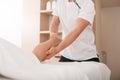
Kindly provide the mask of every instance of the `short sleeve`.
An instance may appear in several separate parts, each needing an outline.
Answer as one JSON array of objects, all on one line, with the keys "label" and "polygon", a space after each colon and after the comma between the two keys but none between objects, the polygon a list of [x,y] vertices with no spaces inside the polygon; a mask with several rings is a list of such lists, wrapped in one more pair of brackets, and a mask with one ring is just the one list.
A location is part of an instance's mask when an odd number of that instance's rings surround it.
[{"label": "short sleeve", "polygon": [[82,4],[78,17],[86,20],[89,22],[91,23],[89,24],[93,24],[95,13],[94,2],[93,4],[92,0],[85,0],[87,1],[83,2],[83,6]]},{"label": "short sleeve", "polygon": [[58,0],[55,5],[55,9],[54,7],[52,15],[57,16],[58,16]]}]

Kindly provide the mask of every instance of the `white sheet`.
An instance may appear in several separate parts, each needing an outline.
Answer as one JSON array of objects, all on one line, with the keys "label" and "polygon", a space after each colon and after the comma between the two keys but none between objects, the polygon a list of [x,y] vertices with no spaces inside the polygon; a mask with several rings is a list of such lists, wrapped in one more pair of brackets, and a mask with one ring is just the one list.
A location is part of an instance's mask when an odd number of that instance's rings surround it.
[{"label": "white sheet", "polygon": [[[86,62],[76,63],[78,62],[70,63],[47,63],[41,64],[35,56],[30,52],[26,52],[12,44],[2,39],[0,39],[0,74],[1,74],[7,77],[12,78],[12,80],[109,80],[110,76],[110,71],[107,66],[101,63],[93,62]],[[0,79],[1,80],[2,78]]]},{"label": "white sheet", "polygon": [[106,65],[102,63],[92,62],[79,62],[81,63],[77,62],[72,63],[74,62],[64,63],[66,62],[62,63],[59,62],[59,63],[52,62],[50,63],[46,63],[44,64],[55,65],[62,65],[67,66],[65,65],[69,66],[68,65],[70,66],[74,66],[76,68],[77,66],[78,71],[82,72],[83,74],[84,72],[84,76],[85,74],[88,78],[88,80],[110,80],[111,71],[109,69]]}]

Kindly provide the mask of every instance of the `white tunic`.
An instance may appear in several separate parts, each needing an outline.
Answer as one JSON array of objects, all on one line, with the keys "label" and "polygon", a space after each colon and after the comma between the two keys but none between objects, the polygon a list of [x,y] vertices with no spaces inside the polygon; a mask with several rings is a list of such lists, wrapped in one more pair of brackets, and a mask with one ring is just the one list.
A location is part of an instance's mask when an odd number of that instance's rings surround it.
[{"label": "white tunic", "polygon": [[67,58],[74,60],[84,60],[89,59],[95,57],[97,57],[96,53],[97,55],[96,47],[94,43],[94,35],[92,29],[95,12],[94,5],[95,4],[91,1],[93,0],[76,0],[80,7],[80,8],[73,2],[68,2],[68,0],[57,0],[56,7],[54,11],[53,10],[53,15],[58,16],[60,20],[60,23],[62,27],[63,33],[62,37],[64,38],[72,29],[74,26],[75,22],[77,18],[81,18],[86,20],[89,21],[90,24],[89,24],[79,36],[73,43],[62,51],[61,50],[61,55]]}]

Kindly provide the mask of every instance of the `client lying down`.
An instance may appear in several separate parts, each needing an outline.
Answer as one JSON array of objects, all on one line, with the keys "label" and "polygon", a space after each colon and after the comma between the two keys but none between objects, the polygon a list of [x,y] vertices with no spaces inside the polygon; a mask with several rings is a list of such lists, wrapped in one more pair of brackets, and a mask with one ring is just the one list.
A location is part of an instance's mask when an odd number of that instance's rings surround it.
[{"label": "client lying down", "polygon": [[[46,52],[50,47],[55,46],[61,41],[56,35],[54,35],[47,41],[40,44],[33,50],[34,54],[31,52],[27,52],[20,48],[3,39],[0,38],[0,80],[89,80],[110,80],[110,71],[107,67],[107,66],[101,63],[93,62],[83,62],[79,63],[75,62],[71,63],[63,63],[51,64],[49,63],[41,64],[40,61],[44,61],[47,54],[46,53]],[[37,59],[36,57],[37,55]]]}]

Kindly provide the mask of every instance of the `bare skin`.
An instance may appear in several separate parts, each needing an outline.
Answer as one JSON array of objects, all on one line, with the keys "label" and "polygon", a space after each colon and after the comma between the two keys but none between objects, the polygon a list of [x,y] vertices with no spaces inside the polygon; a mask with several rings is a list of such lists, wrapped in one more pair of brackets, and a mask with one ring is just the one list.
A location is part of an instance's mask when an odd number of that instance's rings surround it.
[{"label": "bare skin", "polygon": [[61,39],[56,35],[58,34],[53,34],[50,39],[37,45],[34,49],[33,52],[39,60],[40,62],[45,60],[47,55],[46,53],[51,47],[56,46],[61,42]]}]

